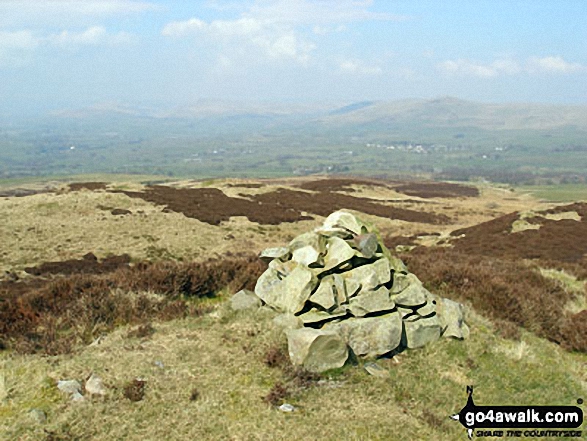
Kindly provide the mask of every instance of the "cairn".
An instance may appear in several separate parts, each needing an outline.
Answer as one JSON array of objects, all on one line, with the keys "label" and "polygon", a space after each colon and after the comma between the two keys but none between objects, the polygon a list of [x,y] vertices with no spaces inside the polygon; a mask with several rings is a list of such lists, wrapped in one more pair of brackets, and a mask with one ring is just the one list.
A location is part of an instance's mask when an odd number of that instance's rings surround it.
[{"label": "cairn", "polygon": [[321,227],[296,237],[285,247],[265,249],[259,257],[268,263],[268,268],[258,279],[254,293],[240,293],[232,300],[250,304],[260,304],[259,299],[267,306],[281,313],[275,320],[287,329],[288,346],[291,362],[313,372],[319,372],[344,366],[350,351],[360,358],[373,358],[407,349],[418,348],[434,342],[441,337],[467,338],[469,331],[464,321],[463,305],[453,301],[435,296],[425,289],[419,279],[409,272],[401,260],[393,256],[383,244],[376,230],[347,211],[337,211],[328,216]]}]

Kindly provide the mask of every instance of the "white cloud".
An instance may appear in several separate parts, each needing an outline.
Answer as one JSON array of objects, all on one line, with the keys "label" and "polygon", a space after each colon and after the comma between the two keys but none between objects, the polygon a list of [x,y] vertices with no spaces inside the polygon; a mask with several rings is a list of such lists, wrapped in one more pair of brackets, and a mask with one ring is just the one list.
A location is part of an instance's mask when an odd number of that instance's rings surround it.
[{"label": "white cloud", "polygon": [[552,73],[566,74],[580,72],[587,72],[587,67],[586,67],[578,63],[569,63],[559,56],[548,56],[543,58],[535,57],[530,57],[527,61],[527,70],[531,73],[537,72]]},{"label": "white cloud", "polygon": [[0,31],[0,66],[7,66],[18,67],[28,63],[32,60],[32,56],[38,51],[50,48],[59,49],[77,49],[81,47],[94,46],[117,46],[131,44],[136,40],[136,37],[126,32],[110,33],[103,27],[99,26],[94,26],[82,31],[76,32],[65,30],[57,34],[41,35],[36,34],[29,30],[23,30],[12,32]]},{"label": "white cloud", "polygon": [[[264,56],[271,59],[289,59],[304,64],[308,62],[316,44],[312,39],[334,32],[346,31],[345,23],[373,20],[403,21],[406,17],[370,11],[373,1],[343,0],[256,0],[249,8],[241,9],[239,17],[231,20],[214,20],[209,22],[196,18],[168,23],[162,28],[161,35],[176,38],[191,36],[205,37],[208,43],[220,44],[223,53],[244,51],[247,46],[259,49]],[[374,72],[365,67],[358,66],[355,71]]]},{"label": "white cloud", "polygon": [[481,78],[492,78],[505,75],[514,75],[523,73],[532,75],[541,73],[552,74],[567,74],[583,72],[587,72],[587,67],[581,64],[567,62],[561,56],[534,57],[527,58],[524,62],[520,62],[510,59],[499,59],[487,64],[483,64],[464,59],[452,60],[448,60],[438,64],[438,69],[446,74],[466,76],[475,76]]},{"label": "white cloud", "polygon": [[313,43],[305,41],[291,28],[274,24],[250,17],[243,17],[233,20],[216,20],[209,23],[196,18],[184,21],[168,23],[162,30],[162,35],[170,37],[182,37],[192,35],[206,36],[212,43],[219,43],[227,49],[251,45],[261,50],[268,57],[278,59],[290,59],[304,63],[308,61],[310,52],[316,47]]},{"label": "white cloud", "polygon": [[109,34],[105,28],[100,26],[93,26],[81,32],[72,32],[65,30],[58,34],[50,35],[44,39],[48,44],[59,47],[68,48],[83,46],[114,45],[121,45],[133,42],[133,36],[125,32],[119,32],[115,34]]},{"label": "white cloud", "polygon": [[519,73],[521,69],[519,65],[516,61],[505,59],[497,60],[489,64],[481,64],[463,59],[457,60],[450,60],[439,63],[438,68],[446,73],[451,74],[476,76],[483,78],[491,78],[500,75],[511,75]]},{"label": "white cloud", "polygon": [[0,66],[11,66],[16,67],[25,64],[29,55],[39,46],[39,41],[30,30],[21,30],[21,31],[11,32],[0,31]]},{"label": "white cloud", "polygon": [[363,75],[379,75],[383,73],[382,68],[378,66],[367,65],[363,62],[359,60],[345,60],[339,63],[340,70],[347,73]]}]

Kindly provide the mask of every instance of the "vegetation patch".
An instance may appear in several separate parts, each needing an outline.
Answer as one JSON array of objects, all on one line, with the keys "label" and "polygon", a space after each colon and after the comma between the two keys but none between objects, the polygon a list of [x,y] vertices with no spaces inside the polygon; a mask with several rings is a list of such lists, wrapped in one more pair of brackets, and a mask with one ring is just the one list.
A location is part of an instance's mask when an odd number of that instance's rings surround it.
[{"label": "vegetation patch", "polygon": [[303,191],[298,191],[282,188],[264,194],[250,195],[246,198],[231,198],[217,188],[176,188],[165,186],[156,186],[148,187],[142,192],[120,191],[130,197],[139,198],[160,205],[165,205],[165,210],[183,213],[186,217],[194,218],[212,225],[217,225],[233,216],[245,216],[252,222],[274,225],[284,222],[294,222],[313,219],[305,213],[326,216],[342,208],[360,211],[367,214],[410,222],[417,222],[433,224],[449,223],[449,218],[444,215],[393,207],[382,204],[375,200],[331,192],[332,185],[314,194]]},{"label": "vegetation patch", "polygon": [[411,196],[426,198],[449,198],[472,197],[479,197],[479,190],[475,187],[458,184],[439,182],[430,183],[420,182],[413,182],[394,187],[395,191]]},{"label": "vegetation patch", "polygon": [[128,267],[131,259],[129,255],[125,254],[118,256],[111,256],[104,259],[100,260],[92,253],[88,253],[80,259],[75,259],[59,262],[46,262],[38,266],[32,267],[27,267],[23,270],[29,274],[36,276],[40,276],[52,274],[60,274],[64,275],[79,274],[102,274],[114,271],[118,269]]},{"label": "vegetation patch", "polygon": [[248,255],[209,260],[203,263],[143,262],[131,267],[125,267],[106,273],[72,274],[50,280],[5,281],[0,284],[0,333],[5,344],[20,352],[56,354],[70,352],[79,343],[87,344],[119,325],[144,323],[151,319],[166,320],[193,315],[199,315],[206,311],[206,304],[190,301],[194,298],[211,298],[228,286],[232,292],[245,288],[253,288],[257,278],[265,270],[265,265],[254,256]]}]

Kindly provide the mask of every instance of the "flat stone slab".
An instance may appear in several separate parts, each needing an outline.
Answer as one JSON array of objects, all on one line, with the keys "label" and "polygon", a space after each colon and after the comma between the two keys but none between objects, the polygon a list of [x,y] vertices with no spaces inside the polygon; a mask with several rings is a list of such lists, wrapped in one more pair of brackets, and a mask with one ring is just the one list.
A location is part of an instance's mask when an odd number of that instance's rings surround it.
[{"label": "flat stone slab", "polygon": [[360,285],[361,290],[373,290],[381,285],[385,284],[391,280],[391,274],[388,259],[383,258],[375,261],[375,262],[356,267],[347,272],[342,274],[345,279],[347,280],[351,279]]},{"label": "flat stone slab", "polygon": [[403,320],[404,328],[404,337],[402,343],[408,348],[412,349],[421,347],[438,340],[440,336],[441,330],[440,324],[437,315],[429,318],[422,318],[413,321]]},{"label": "flat stone slab", "polygon": [[354,245],[358,250],[364,257],[369,259],[375,256],[375,252],[376,253],[379,246],[378,240],[376,235],[372,233],[363,234],[356,236],[353,240]]},{"label": "flat stone slab", "polygon": [[395,307],[395,303],[390,297],[389,291],[386,287],[381,287],[373,291],[361,291],[360,294],[350,300],[348,309],[354,317],[362,317],[370,313],[389,311],[393,310]]},{"label": "flat stone slab", "polygon": [[429,291],[424,288],[422,284],[418,282],[410,285],[399,294],[391,296],[397,305],[405,307],[418,307],[418,308],[422,307],[429,301],[433,300],[432,296]]},{"label": "flat stone slab", "polygon": [[338,237],[332,237],[328,239],[326,247],[327,251],[324,261],[324,270],[329,270],[338,267],[338,266],[347,262],[355,256],[356,252],[346,241]]},{"label": "flat stone slab", "polygon": [[276,247],[272,248],[268,248],[264,250],[260,253],[259,258],[263,261],[268,263],[275,259],[287,260],[290,256],[290,250],[286,247]]},{"label": "flat stone slab", "polygon": [[401,344],[402,330],[402,321],[398,312],[393,312],[382,316],[366,318],[349,318],[338,323],[325,325],[325,329],[332,330],[339,333],[357,356],[374,358],[385,354],[397,348]]},{"label": "flat stone slab", "polygon": [[317,324],[323,322],[331,321],[339,317],[343,317],[348,314],[346,311],[330,312],[322,311],[315,309],[311,309],[311,310],[302,314],[298,316],[302,321],[305,325]]},{"label": "flat stone slab", "polygon": [[296,313],[302,310],[317,283],[317,280],[312,271],[302,265],[298,265],[284,278],[280,277],[278,271],[268,268],[258,279],[255,289],[255,294],[271,307],[282,312],[287,312]]},{"label": "flat stone slab", "polygon": [[249,290],[243,289],[238,292],[232,296],[231,301],[231,308],[236,311],[251,309],[255,309],[259,308],[262,304],[261,299],[253,292]]},{"label": "flat stone slab", "polygon": [[348,348],[346,344],[338,333],[330,331],[307,328],[302,328],[287,332],[289,356],[293,364],[298,366],[302,366],[307,370],[311,372],[322,372],[328,370],[342,367],[348,358]]},{"label": "flat stone slab", "polygon": [[322,227],[322,230],[335,230],[345,230],[353,235],[358,235],[368,231],[363,231],[364,224],[357,219],[353,214],[340,210],[329,215],[325,220]]}]

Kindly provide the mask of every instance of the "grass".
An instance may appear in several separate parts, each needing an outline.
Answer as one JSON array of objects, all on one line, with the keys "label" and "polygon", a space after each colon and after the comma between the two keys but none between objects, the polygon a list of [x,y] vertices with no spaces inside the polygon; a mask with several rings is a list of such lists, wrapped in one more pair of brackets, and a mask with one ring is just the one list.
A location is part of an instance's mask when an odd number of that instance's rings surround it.
[{"label": "grass", "polygon": [[530,193],[533,197],[551,202],[564,202],[583,201],[587,200],[587,184],[559,184],[557,185],[541,185],[517,187],[516,191],[523,193]]},{"label": "grass", "polygon": [[[161,302],[163,295],[142,285],[121,285],[106,302],[100,302],[103,285],[97,284],[95,289],[80,288],[93,303],[74,302],[67,320],[56,336],[71,337],[82,331],[66,355],[55,350],[54,355],[26,354],[0,349],[0,439],[39,440],[147,440],[170,439],[250,440],[297,439],[403,440],[426,439],[445,440],[466,439],[464,428],[447,417],[461,409],[466,401],[465,386],[474,385],[477,405],[573,405],[587,394],[587,353],[569,352],[523,328],[547,332],[560,324],[549,315],[549,299],[537,303],[525,291],[527,271],[533,272],[532,294],[554,295],[567,302],[579,298],[581,281],[564,272],[535,269],[480,259],[477,266],[467,267],[468,260],[435,259],[435,253],[422,257],[418,270],[413,254],[410,269],[433,288],[434,293],[458,298],[462,294],[472,294],[468,318],[472,336],[466,341],[442,340],[431,346],[402,353],[391,359],[376,362],[390,374],[386,379],[368,375],[360,362],[312,380],[291,370],[284,361],[285,338],[272,324],[273,313],[265,309],[236,313],[224,301],[232,291],[216,285],[207,290],[219,293],[215,298],[198,297],[190,302],[203,314],[162,317],[149,313],[137,320],[124,320],[124,302],[137,306],[140,300]],[[233,218],[215,227],[176,213],[163,213],[160,206],[119,194],[84,191],[0,199],[0,234],[4,240],[0,256],[0,270],[18,271],[45,261],[79,258],[90,250],[100,258],[128,253],[136,264],[147,258],[157,261],[173,260],[186,262],[160,262],[160,282],[186,288],[181,269],[228,251],[257,252],[265,246],[278,246],[319,224],[320,220],[260,227],[244,218]],[[530,196],[481,185],[481,196],[467,200],[437,199],[428,204],[409,203],[405,206],[450,216],[451,225],[433,226],[365,215],[384,235],[443,234],[516,210],[538,210],[545,207]],[[55,388],[57,379],[86,379],[92,372],[102,378],[108,392],[105,398],[94,398],[83,403],[72,403]],[[494,315],[511,293],[525,296],[516,303],[521,321],[514,326]],[[577,331],[576,349],[586,351],[581,345],[587,341],[587,320],[578,313],[561,328],[561,332]],[[145,381],[142,399],[132,402],[124,393],[138,379]],[[361,187],[361,197],[398,198],[396,193]],[[108,329],[90,326],[92,320],[119,311]],[[48,416],[46,424],[36,423],[27,415],[31,409],[42,409]],[[98,206],[130,209],[133,215],[115,216]],[[252,194],[287,184],[283,181],[258,189],[228,189]],[[295,406],[294,413],[282,413],[275,407],[285,401]],[[139,274],[136,279],[125,276],[128,283],[146,279]],[[139,189],[138,183],[115,183]],[[73,276],[67,285],[75,290],[77,286]],[[61,324],[57,316],[45,326]]]},{"label": "grass", "polygon": [[[331,439],[452,440],[464,437],[464,429],[447,418],[462,408],[466,402],[465,385],[475,384],[477,404],[551,404],[572,405],[587,392],[586,356],[566,353],[557,346],[524,332],[519,343],[498,337],[492,324],[475,313],[470,314],[471,338],[466,341],[441,340],[438,344],[398,355],[399,364],[383,360],[378,363],[389,372],[389,378],[371,377],[359,366],[350,366],[333,378],[297,391],[286,400],[297,408],[291,415],[282,413],[263,400],[277,384],[288,381],[283,371],[266,365],[266,352],[273,346],[283,344],[284,337],[271,326],[272,313],[262,309],[256,312],[234,313],[224,304],[206,316],[154,324],[155,334],[145,339],[128,338],[125,327],[110,334],[98,345],[87,347],[74,355],[42,358],[3,353],[2,357],[10,393],[7,404],[3,406],[0,435],[8,439],[33,440],[46,439],[43,430],[81,440],[108,439],[148,440],[165,439]],[[85,379],[91,371],[102,378],[108,389],[106,398],[80,404],[69,403],[55,388],[56,379]],[[146,381],[144,400],[132,402],[124,397],[124,389],[135,377]],[[31,423],[25,416],[30,409],[40,407],[49,415],[46,426]],[[194,388],[199,393],[192,399]]]}]

